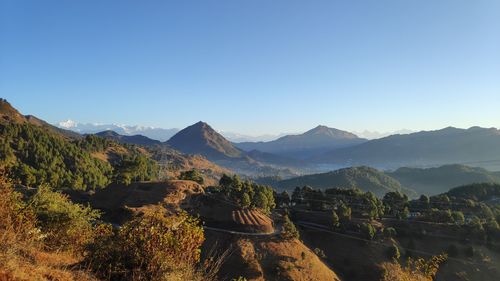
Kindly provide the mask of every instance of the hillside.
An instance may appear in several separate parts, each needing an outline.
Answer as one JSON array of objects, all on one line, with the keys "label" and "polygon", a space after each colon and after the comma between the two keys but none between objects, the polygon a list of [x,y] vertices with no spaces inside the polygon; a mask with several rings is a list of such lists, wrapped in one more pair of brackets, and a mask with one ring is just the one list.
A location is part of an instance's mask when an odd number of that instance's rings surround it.
[{"label": "hillside", "polygon": [[161,169],[161,176],[169,179],[178,177],[182,171],[197,170],[203,175],[205,184],[206,186],[216,185],[223,174],[235,174],[232,170],[222,167],[200,155],[192,155],[184,154],[176,150],[164,145],[160,146],[149,147],[148,150],[151,154],[152,159],[158,162]]},{"label": "hillside", "polygon": [[290,135],[284,136],[276,140],[267,142],[251,142],[235,143],[236,146],[246,151],[258,150],[259,151],[277,154],[300,159],[311,157],[318,154],[338,148],[352,146],[365,142],[366,140],[358,137],[352,133],[320,125],[302,134],[296,135]]},{"label": "hillside", "polygon": [[339,281],[340,279],[314,252],[297,239],[289,240],[283,240],[276,236],[272,236],[259,238],[249,237],[240,237],[222,233],[206,231],[206,240],[202,248],[203,252],[210,253],[211,251],[220,252],[230,248],[229,254],[222,266],[218,275],[218,280],[232,280],[240,276],[244,276],[249,281],[282,280],[325,281]]},{"label": "hillside", "polygon": [[468,163],[495,170],[500,168],[499,159],[495,156],[500,154],[500,130],[493,128],[472,127],[468,129],[461,129],[449,127],[440,130],[432,131],[425,131],[402,135],[395,135],[371,141],[351,147],[334,150],[309,160],[318,163],[348,166],[365,165],[385,169],[394,169],[406,166],[432,166],[461,163]]},{"label": "hillside", "polygon": [[280,175],[286,177],[294,176],[298,173],[292,169],[298,166],[297,161],[283,158],[281,156],[255,151],[251,153],[247,153],[237,148],[231,143],[207,124],[203,122],[199,122],[182,130],[164,144],[182,152],[188,154],[198,154],[217,164],[240,174],[251,176],[259,176]]},{"label": "hillside", "polygon": [[204,156],[211,160],[221,160],[229,158],[235,158],[240,157],[244,154],[242,151],[235,147],[221,135],[218,133],[207,124],[201,121],[180,131],[171,138],[167,143],[172,147],[184,153],[191,154],[199,154]]},{"label": "hillside", "polygon": [[364,167],[354,167],[341,169],[334,171],[325,173],[308,175],[298,177],[279,181],[273,184],[276,188],[288,190],[292,190],[296,187],[309,186],[322,189],[331,188],[358,188],[364,191],[370,191],[378,196],[382,196],[386,193],[392,191],[400,191],[411,194],[412,196],[413,192],[404,189],[398,181],[380,171],[373,168],[362,166]]},{"label": "hillside", "polygon": [[129,136],[125,135],[121,135],[113,131],[105,131],[95,134],[101,137],[125,144],[132,144],[145,147],[144,148],[159,165],[161,169],[160,174],[160,178],[166,178],[170,179],[178,177],[182,171],[192,170],[194,169],[199,171],[204,176],[205,184],[208,185],[215,185],[223,174],[233,174],[231,170],[222,167],[208,160],[204,157],[200,155],[184,154],[172,148],[165,144],[141,135]]},{"label": "hillside", "polygon": [[440,167],[424,169],[416,168],[400,168],[393,172],[387,172],[388,175],[398,180],[402,185],[412,189],[421,194],[433,195],[443,193],[454,187],[475,183],[500,183],[500,174],[497,172],[491,172],[485,169],[466,166],[464,165],[445,165]]},{"label": "hillside", "polygon": [[115,142],[94,136],[90,136],[73,138],[65,131],[58,129],[35,117],[22,115],[3,99],[0,103],[2,121],[0,125],[0,163],[7,171],[15,182],[27,186],[47,185],[59,189],[67,189],[92,190],[105,187],[111,182],[128,182],[140,180],[147,180],[156,177],[158,172],[156,163],[151,159],[146,151],[138,148],[119,144]]},{"label": "hillside", "polygon": [[94,135],[96,135],[104,138],[113,140],[117,142],[145,146],[160,145],[161,143],[160,141],[154,140],[142,135],[132,135],[134,136],[121,135],[111,130],[107,130],[105,131],[99,132]]},{"label": "hillside", "polygon": [[71,131],[55,127],[44,121],[32,115],[23,115],[6,100],[0,98],[0,124],[30,124],[47,130],[61,135],[70,138],[75,138],[73,139],[82,138],[79,134]]}]

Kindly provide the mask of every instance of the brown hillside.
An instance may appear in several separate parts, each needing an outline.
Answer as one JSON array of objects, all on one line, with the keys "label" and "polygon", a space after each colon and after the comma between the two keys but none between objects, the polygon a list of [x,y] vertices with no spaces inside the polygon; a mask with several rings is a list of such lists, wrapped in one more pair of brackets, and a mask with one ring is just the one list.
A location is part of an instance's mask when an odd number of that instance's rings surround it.
[{"label": "brown hillside", "polygon": [[272,236],[260,238],[240,238],[224,234],[206,231],[206,241],[203,247],[207,250],[212,249],[214,246],[231,249],[231,253],[227,258],[220,271],[219,278],[225,280],[229,280],[240,276],[244,277],[248,280],[276,280],[319,281],[326,280],[331,281],[340,280],[338,276],[331,270],[308,248],[303,243],[298,240],[292,240],[286,241],[276,236]]},{"label": "brown hillside", "polygon": [[203,188],[195,182],[189,181],[174,180],[163,182],[147,182],[133,183],[128,186],[113,184],[104,189],[97,192],[91,199],[91,206],[104,211],[104,219],[116,223],[121,223],[127,219],[132,212],[139,212],[159,204],[169,210],[173,211],[184,207],[191,195],[203,192]]},{"label": "brown hillside", "polygon": [[184,129],[179,132],[168,141],[168,144],[184,153],[195,154],[201,154],[212,160],[217,160],[242,156],[242,152],[207,124],[201,121]]},{"label": "brown hillside", "polygon": [[191,205],[191,212],[200,216],[207,226],[235,231],[257,233],[274,233],[273,220],[258,210],[242,209],[230,203],[213,196],[201,195],[194,197],[190,205]]}]

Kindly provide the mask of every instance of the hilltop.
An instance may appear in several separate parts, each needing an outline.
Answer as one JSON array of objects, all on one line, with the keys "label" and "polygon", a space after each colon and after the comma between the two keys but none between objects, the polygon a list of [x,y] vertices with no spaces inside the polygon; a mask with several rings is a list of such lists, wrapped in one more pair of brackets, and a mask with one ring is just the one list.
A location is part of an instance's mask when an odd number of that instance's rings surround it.
[{"label": "hilltop", "polygon": [[170,146],[182,152],[190,154],[200,154],[205,156],[211,160],[221,160],[231,158],[237,158],[242,156],[243,152],[237,148],[206,123],[200,121],[197,123],[187,127],[176,134],[170,139],[167,142]]},{"label": "hilltop", "polygon": [[246,151],[257,150],[264,152],[272,153],[300,159],[308,158],[321,153],[335,149],[345,147],[356,145],[364,142],[367,140],[359,137],[352,133],[320,125],[302,134],[296,135],[288,135],[281,137],[276,140],[267,142],[244,142],[234,144],[238,147]]}]

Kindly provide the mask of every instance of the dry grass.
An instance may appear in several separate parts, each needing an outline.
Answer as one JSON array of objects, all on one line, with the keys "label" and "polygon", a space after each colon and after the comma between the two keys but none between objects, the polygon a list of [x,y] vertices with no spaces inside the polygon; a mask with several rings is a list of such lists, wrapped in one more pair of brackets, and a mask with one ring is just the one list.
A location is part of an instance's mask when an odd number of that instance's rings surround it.
[{"label": "dry grass", "polygon": [[34,215],[27,206],[23,205],[20,194],[14,191],[9,183],[0,175],[0,280],[58,280],[62,281],[71,280],[96,280],[88,273],[81,270],[75,269],[75,265],[79,262],[78,258],[71,254],[67,253],[45,251],[41,239],[42,234],[35,226],[36,219]]}]

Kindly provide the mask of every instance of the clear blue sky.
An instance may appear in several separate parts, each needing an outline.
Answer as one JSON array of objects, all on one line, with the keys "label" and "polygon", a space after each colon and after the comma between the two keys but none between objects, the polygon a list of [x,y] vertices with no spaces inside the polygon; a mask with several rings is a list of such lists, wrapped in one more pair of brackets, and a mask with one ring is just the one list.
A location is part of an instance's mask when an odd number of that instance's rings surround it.
[{"label": "clear blue sky", "polygon": [[57,122],[68,118],[81,122],[136,124],[163,127],[182,127],[200,120],[207,121],[217,129],[252,134],[303,131],[319,124],[355,131],[363,130],[430,129],[448,126],[500,126],[500,1],[466,0],[303,0],[153,1],[98,1],[4,0],[0,2],[0,94],[26,114],[34,114],[50,122]]}]

